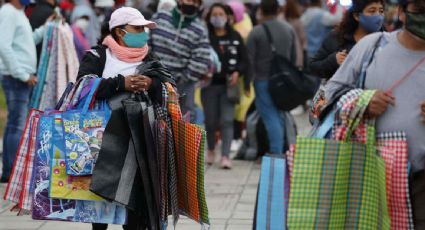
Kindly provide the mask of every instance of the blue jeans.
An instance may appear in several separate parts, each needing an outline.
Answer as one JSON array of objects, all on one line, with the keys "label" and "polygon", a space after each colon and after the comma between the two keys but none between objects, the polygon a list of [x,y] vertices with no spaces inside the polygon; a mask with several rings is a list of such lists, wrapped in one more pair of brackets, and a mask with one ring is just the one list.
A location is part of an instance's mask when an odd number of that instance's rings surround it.
[{"label": "blue jeans", "polygon": [[269,145],[269,152],[272,154],[282,154],[284,146],[284,137],[285,133],[284,128],[284,121],[280,115],[279,111],[273,103],[271,96],[268,90],[269,81],[265,80],[255,80],[254,83],[255,95],[256,93],[255,104],[256,108],[262,119],[266,129],[268,135]]},{"label": "blue jeans", "polygon": [[31,88],[25,83],[10,76],[4,75],[1,81],[2,85],[6,98],[6,102],[8,111],[6,128],[3,139],[3,156],[2,163],[3,161],[2,179],[8,179],[10,175],[13,165],[15,158],[16,153],[24,127],[26,119],[28,112],[28,107]]}]

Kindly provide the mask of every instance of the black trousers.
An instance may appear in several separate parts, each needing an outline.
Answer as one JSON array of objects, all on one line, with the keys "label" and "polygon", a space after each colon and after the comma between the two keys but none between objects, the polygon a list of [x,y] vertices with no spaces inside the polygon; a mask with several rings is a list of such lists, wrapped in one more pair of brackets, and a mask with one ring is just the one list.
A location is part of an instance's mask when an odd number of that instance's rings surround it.
[{"label": "black trousers", "polygon": [[412,207],[414,223],[415,230],[421,230],[425,229],[425,174],[423,170],[422,171],[414,173],[414,174],[410,176],[409,181],[410,184],[409,189],[410,190]]}]

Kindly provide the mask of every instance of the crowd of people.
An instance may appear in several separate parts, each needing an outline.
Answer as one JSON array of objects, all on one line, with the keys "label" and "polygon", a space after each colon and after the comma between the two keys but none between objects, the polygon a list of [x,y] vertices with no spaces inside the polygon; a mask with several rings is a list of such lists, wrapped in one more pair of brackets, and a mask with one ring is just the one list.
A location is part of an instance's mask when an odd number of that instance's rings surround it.
[{"label": "crowd of people", "polygon": [[[163,0],[140,4],[138,8],[128,7],[130,3],[119,0],[61,0],[38,0],[34,3],[29,0],[8,0],[0,7],[0,30],[4,32],[0,39],[0,76],[8,107],[8,118],[4,137],[2,182],[8,181],[28,109],[29,97],[32,87],[37,84],[37,68],[46,22],[58,19],[71,24],[75,46],[80,62],[78,78],[92,73],[103,77],[97,97],[107,99],[120,92],[135,92],[148,91],[152,98],[161,98],[161,83],[159,79],[135,74],[135,69],[145,60],[158,59],[171,72],[180,96],[180,105],[185,119],[195,122],[199,116],[198,107],[202,107],[207,138],[206,164],[215,164],[216,147],[221,140],[220,168],[232,169],[230,155],[233,143],[242,137],[244,125],[249,108],[258,112],[266,130],[268,154],[284,154],[288,147],[285,120],[269,92],[270,70],[274,51],[286,57],[294,66],[318,78],[318,98],[314,98],[311,111],[314,125],[319,125],[322,108],[328,101],[333,101],[349,88],[377,89],[366,112],[369,118],[376,118],[377,132],[401,130],[406,132],[409,148],[409,159],[411,166],[410,187],[415,229],[425,229],[424,183],[425,145],[421,137],[425,132],[425,97],[423,89],[425,83],[422,78],[425,72],[425,0],[399,0],[397,7],[383,0],[353,0],[349,6],[342,6],[339,1],[325,3],[320,0],[296,1],[263,0],[258,4],[237,1]],[[378,42],[379,47],[371,60],[365,63],[365,57],[369,55]],[[269,28],[276,50],[272,50],[265,28]],[[367,69],[366,77],[359,83],[359,77],[365,65]],[[94,225],[93,229],[106,229],[105,225]],[[395,82],[400,83],[396,89],[392,87]],[[304,111],[309,102],[299,108]]]}]

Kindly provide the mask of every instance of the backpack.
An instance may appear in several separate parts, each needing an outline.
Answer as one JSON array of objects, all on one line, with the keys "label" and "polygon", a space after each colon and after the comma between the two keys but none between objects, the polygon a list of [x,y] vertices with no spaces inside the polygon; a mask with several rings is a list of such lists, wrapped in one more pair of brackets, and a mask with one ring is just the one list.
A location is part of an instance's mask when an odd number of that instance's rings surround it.
[{"label": "backpack", "polygon": [[272,50],[272,61],[270,71],[270,77],[268,90],[275,105],[280,110],[285,111],[289,111],[295,108],[314,96],[318,86],[318,81],[313,77],[308,75],[297,67],[289,60],[284,56],[278,53],[275,46],[269,29],[267,25],[263,24],[269,42]]}]

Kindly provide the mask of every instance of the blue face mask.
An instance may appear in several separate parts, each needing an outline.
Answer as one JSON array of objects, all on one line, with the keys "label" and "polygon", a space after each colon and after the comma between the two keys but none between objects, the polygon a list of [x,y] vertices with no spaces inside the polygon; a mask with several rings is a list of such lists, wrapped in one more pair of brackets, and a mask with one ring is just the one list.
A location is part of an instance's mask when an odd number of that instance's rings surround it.
[{"label": "blue face mask", "polygon": [[384,20],[384,16],[379,15],[367,16],[363,14],[359,14],[359,23],[361,27],[365,29],[366,32],[371,33],[378,32],[382,28]]},{"label": "blue face mask", "polygon": [[125,44],[129,47],[134,48],[138,48],[142,47],[146,44],[149,39],[149,35],[145,32],[137,33],[131,33],[124,30],[122,30],[126,33],[123,37],[123,40]]},{"label": "blue face mask", "polygon": [[30,4],[30,0],[19,0],[20,4],[23,6],[28,6]]}]

